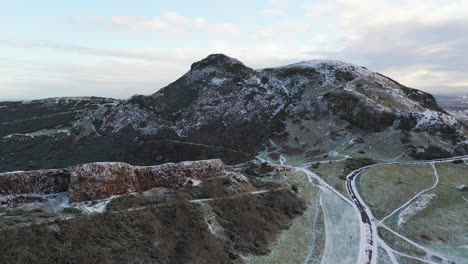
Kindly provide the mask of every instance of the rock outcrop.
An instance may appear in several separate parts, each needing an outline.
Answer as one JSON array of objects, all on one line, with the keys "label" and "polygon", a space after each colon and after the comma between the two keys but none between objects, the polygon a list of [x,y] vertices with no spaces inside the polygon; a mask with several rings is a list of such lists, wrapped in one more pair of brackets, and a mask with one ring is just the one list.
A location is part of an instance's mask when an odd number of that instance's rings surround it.
[{"label": "rock outcrop", "polygon": [[291,170],[293,170],[284,166],[271,164],[272,163],[263,162],[257,159],[254,159],[250,161],[245,163],[239,164],[233,167],[233,171],[239,172],[243,174],[250,175],[257,177],[263,177],[276,173]]},{"label": "rock outcrop", "polygon": [[22,171],[14,172],[0,173],[0,195],[25,194],[47,194],[67,191],[69,187],[69,171],[62,169],[52,169],[50,170]]},{"label": "rock outcrop", "polygon": [[102,162],[82,164],[69,169],[57,169],[0,173],[0,195],[4,196],[9,195],[49,194],[69,191],[70,201],[84,201],[102,199],[115,195],[133,192],[142,192],[157,187],[175,187],[183,185],[187,179],[202,180],[221,176],[233,169],[226,165],[219,159],[212,160],[189,161],[177,163],[170,163],[154,166],[133,166],[126,163],[116,162]]},{"label": "rock outcrop", "polygon": [[114,162],[102,162],[78,165],[72,170],[69,194],[72,201],[83,201],[101,199],[115,195],[133,192],[142,192],[157,187],[174,187],[182,185],[187,178],[201,180],[221,176],[231,168],[225,165],[221,160],[203,160],[201,161],[190,161],[178,163],[169,163],[156,166],[132,166],[126,163]]}]

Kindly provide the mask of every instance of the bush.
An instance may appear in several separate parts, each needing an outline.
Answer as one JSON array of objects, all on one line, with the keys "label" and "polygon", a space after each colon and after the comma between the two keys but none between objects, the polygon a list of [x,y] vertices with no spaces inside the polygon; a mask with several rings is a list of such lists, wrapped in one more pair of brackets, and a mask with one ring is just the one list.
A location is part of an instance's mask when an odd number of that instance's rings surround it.
[{"label": "bush", "polygon": [[78,214],[82,212],[80,209],[71,207],[67,207],[63,209],[63,213],[76,214]]},{"label": "bush", "polygon": [[376,161],[372,159],[368,158],[356,158],[358,159],[350,158],[352,159],[347,159],[345,162],[344,172],[345,174],[346,175],[353,171],[366,166],[371,165],[376,163]]},{"label": "bush", "polygon": [[410,146],[410,156],[418,160],[427,160],[440,159],[452,157],[451,153],[437,146],[431,145],[429,147],[425,148],[419,148],[419,149],[413,146]]},{"label": "bush", "polygon": [[409,137],[405,135],[404,135],[400,137],[400,142],[403,144],[408,144],[410,141]]},{"label": "bush", "polygon": [[296,193],[298,193],[298,189],[299,191],[298,186],[297,184],[293,184],[291,187],[291,190],[295,192]]}]

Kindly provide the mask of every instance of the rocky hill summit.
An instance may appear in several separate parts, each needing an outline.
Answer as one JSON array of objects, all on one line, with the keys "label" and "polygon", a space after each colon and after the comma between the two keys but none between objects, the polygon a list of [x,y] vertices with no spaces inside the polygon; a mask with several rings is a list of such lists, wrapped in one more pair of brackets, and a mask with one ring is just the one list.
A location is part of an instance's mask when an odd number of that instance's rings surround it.
[{"label": "rocky hill summit", "polygon": [[[463,125],[439,107],[433,96],[427,93],[404,86],[389,78],[359,66],[337,61],[306,61],[282,67],[257,70],[249,68],[237,60],[221,54],[213,54],[201,61],[193,64],[190,70],[178,80],[150,96],[136,96],[114,108],[104,119],[100,131],[116,133],[129,129],[143,136],[156,135],[206,143],[222,144],[249,152],[259,148],[247,140],[238,142],[236,137],[237,133],[246,133],[251,138],[260,141],[272,133],[282,131],[281,123],[288,118],[302,119],[307,118],[318,119],[322,116],[332,114],[365,131],[378,132],[392,127],[407,131],[415,130],[428,131],[451,140],[456,144],[463,142],[466,129]],[[207,130],[219,131],[218,135],[228,131],[232,139],[204,138]],[[242,132],[236,130],[242,126]]]},{"label": "rocky hill summit", "polygon": [[[430,211],[438,213],[411,230],[422,230],[401,256],[407,256],[416,245],[443,241],[451,253],[461,249],[460,244],[450,242],[463,227],[462,209],[466,200],[463,193],[468,149],[467,127],[440,108],[432,95],[406,86],[366,68],[338,61],[307,61],[279,67],[255,70],[224,54],[213,54],[191,66],[188,72],[174,82],[150,95],[136,95],[126,100],[90,97],[53,98],[26,102],[0,102],[0,263],[207,263],[215,259],[222,263],[364,263],[364,257],[371,263],[383,253],[395,254],[404,245],[398,242],[395,250],[385,243],[394,243],[378,225],[407,204],[416,200],[398,215],[404,220],[402,231],[417,217],[418,195],[438,191],[424,202],[424,207],[441,206]],[[415,259],[429,259],[435,263],[453,263],[435,251],[417,248]],[[446,230],[433,232],[441,236],[433,239],[432,228],[438,228],[445,221]],[[390,214],[381,221],[374,217],[385,210]],[[369,173],[370,177],[358,175]]]},{"label": "rocky hill summit", "polygon": [[[246,66],[242,62],[222,54],[212,54],[191,66],[189,71],[177,80],[151,95],[137,95],[122,101],[99,98],[59,98],[29,102],[0,103],[2,160],[0,171],[65,167],[80,163],[99,161],[122,161],[137,165],[150,165],[188,160],[219,158],[228,163],[240,163],[251,159],[268,143],[268,139],[284,132],[288,125],[298,121],[334,119],[348,123],[347,131],[341,133],[341,138],[356,139],[367,133],[379,133],[385,131],[400,131],[408,136],[426,133],[432,145],[442,152],[452,154],[468,153],[467,128],[439,107],[432,95],[403,85],[387,77],[359,66],[337,61],[307,61],[280,67],[255,70]],[[430,146],[419,142],[408,143],[408,151],[423,153]],[[73,159],[63,158],[68,152]],[[29,112],[34,113],[32,118],[26,118]],[[325,133],[323,137],[331,136]]]}]

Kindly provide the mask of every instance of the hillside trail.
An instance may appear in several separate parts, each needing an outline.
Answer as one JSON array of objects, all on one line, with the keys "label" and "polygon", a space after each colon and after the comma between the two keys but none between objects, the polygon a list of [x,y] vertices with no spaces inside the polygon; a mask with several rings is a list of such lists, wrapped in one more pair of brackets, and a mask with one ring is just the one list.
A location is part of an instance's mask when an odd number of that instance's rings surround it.
[{"label": "hillside trail", "polygon": [[[467,164],[468,155],[454,157],[442,159],[415,161],[407,161],[403,162],[393,161],[384,162],[363,167],[350,172],[346,177],[346,188],[350,198],[346,197],[326,182],[319,176],[308,169],[311,163],[306,163],[295,166],[287,165],[287,160],[285,156],[281,155],[279,161],[281,166],[299,171],[306,175],[310,183],[319,187],[322,191],[321,200],[324,190],[348,204],[353,206],[357,217],[360,219],[359,226],[359,251],[357,254],[357,264],[377,264],[377,251],[379,246],[386,252],[393,264],[399,264],[395,256],[397,255],[432,264],[443,263],[456,263],[456,262],[439,256],[431,250],[399,234],[382,223],[383,221],[402,208],[408,205],[422,194],[436,187],[439,181],[439,176],[435,168],[434,164],[438,163],[451,162],[457,160],[462,160]],[[434,174],[436,181],[433,186],[420,192],[381,220],[376,219],[369,207],[360,195],[355,182],[359,175],[370,168],[386,165],[417,165],[419,164],[431,164],[434,169]],[[400,238],[426,252],[428,256],[436,256],[440,258],[442,262],[434,262],[428,259],[424,259],[412,256],[396,250],[387,245],[379,235],[376,228],[380,226],[388,230]],[[324,251],[333,251],[336,247],[341,247],[344,245],[334,245],[326,243]],[[279,165],[271,160],[256,157],[263,161],[275,165]],[[321,202],[322,210],[327,211],[325,203]],[[317,161],[320,163],[334,162],[334,160]],[[321,264],[331,263],[325,259],[322,259]],[[309,264],[309,256],[304,263]],[[325,220],[325,224],[329,223],[329,218]],[[311,249],[315,246],[311,244]],[[327,214],[323,215],[326,218]]]}]

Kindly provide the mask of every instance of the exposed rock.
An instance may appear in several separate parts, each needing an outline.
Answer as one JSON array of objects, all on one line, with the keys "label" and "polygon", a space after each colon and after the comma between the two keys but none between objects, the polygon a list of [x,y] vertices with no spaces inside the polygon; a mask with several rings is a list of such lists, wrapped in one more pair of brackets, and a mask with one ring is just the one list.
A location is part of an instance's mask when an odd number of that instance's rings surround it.
[{"label": "exposed rock", "polygon": [[[380,74],[352,64],[336,61],[307,61],[279,67],[255,70],[237,60],[221,54],[214,54],[194,64],[188,72],[172,83],[149,96],[137,95],[123,101],[101,98],[57,98],[28,102],[0,102],[0,171],[23,170],[64,167],[96,161],[120,161],[136,165],[151,165],[188,160],[222,159],[225,163],[234,164],[245,162],[251,159],[259,152],[272,136],[284,132],[286,120],[318,120],[332,116],[349,122],[351,128],[357,128],[366,132],[397,130],[425,134],[447,148],[451,155],[468,153],[467,127],[441,109],[431,95],[418,90],[409,88]],[[321,135],[334,141],[331,133]]]},{"label": "exposed rock", "polygon": [[30,207],[34,208],[35,204],[38,204],[46,202],[46,200],[43,195],[39,194],[14,194],[10,195],[0,196],[0,207],[15,207],[22,206],[27,208]]},{"label": "exposed rock", "polygon": [[226,171],[231,171],[231,167],[224,164],[220,159],[215,160],[189,161],[178,163],[170,163],[154,166],[132,166],[128,164],[119,162],[102,162],[83,164],[76,166],[71,169],[60,169],[29,171],[23,171],[3,173],[0,174],[0,195],[37,194],[48,194],[69,191],[70,199],[74,201],[82,201],[102,199],[115,195],[133,192],[142,192],[157,187],[174,187],[182,185],[188,180],[197,181],[224,175]]},{"label": "exposed rock", "polygon": [[142,166],[132,166],[126,163],[114,162],[105,162],[85,164],[76,166],[71,173],[71,179],[69,195],[71,200],[76,201],[81,201],[101,199],[115,195],[133,192],[142,192],[157,187],[174,187],[183,185],[187,178],[200,180],[221,176],[231,168],[225,165],[221,160],[204,160],[200,161],[192,161],[177,163],[169,163],[161,165],[144,167]]},{"label": "exposed rock", "polygon": [[0,173],[0,195],[23,194],[47,194],[67,191],[69,186],[69,171],[62,169],[54,169],[50,170],[22,171],[16,172]]},{"label": "exposed rock", "polygon": [[245,174],[254,176],[258,177],[262,177],[267,176],[267,175],[272,173],[285,171],[290,169],[280,165],[276,165],[258,160],[259,159],[255,159],[248,162],[234,166],[234,170]]},{"label": "exposed rock", "polygon": [[244,175],[240,173],[236,172],[230,172],[232,173],[228,173],[222,177],[222,179],[223,183],[231,185],[235,185],[240,183],[244,183],[249,181],[247,177]]}]

